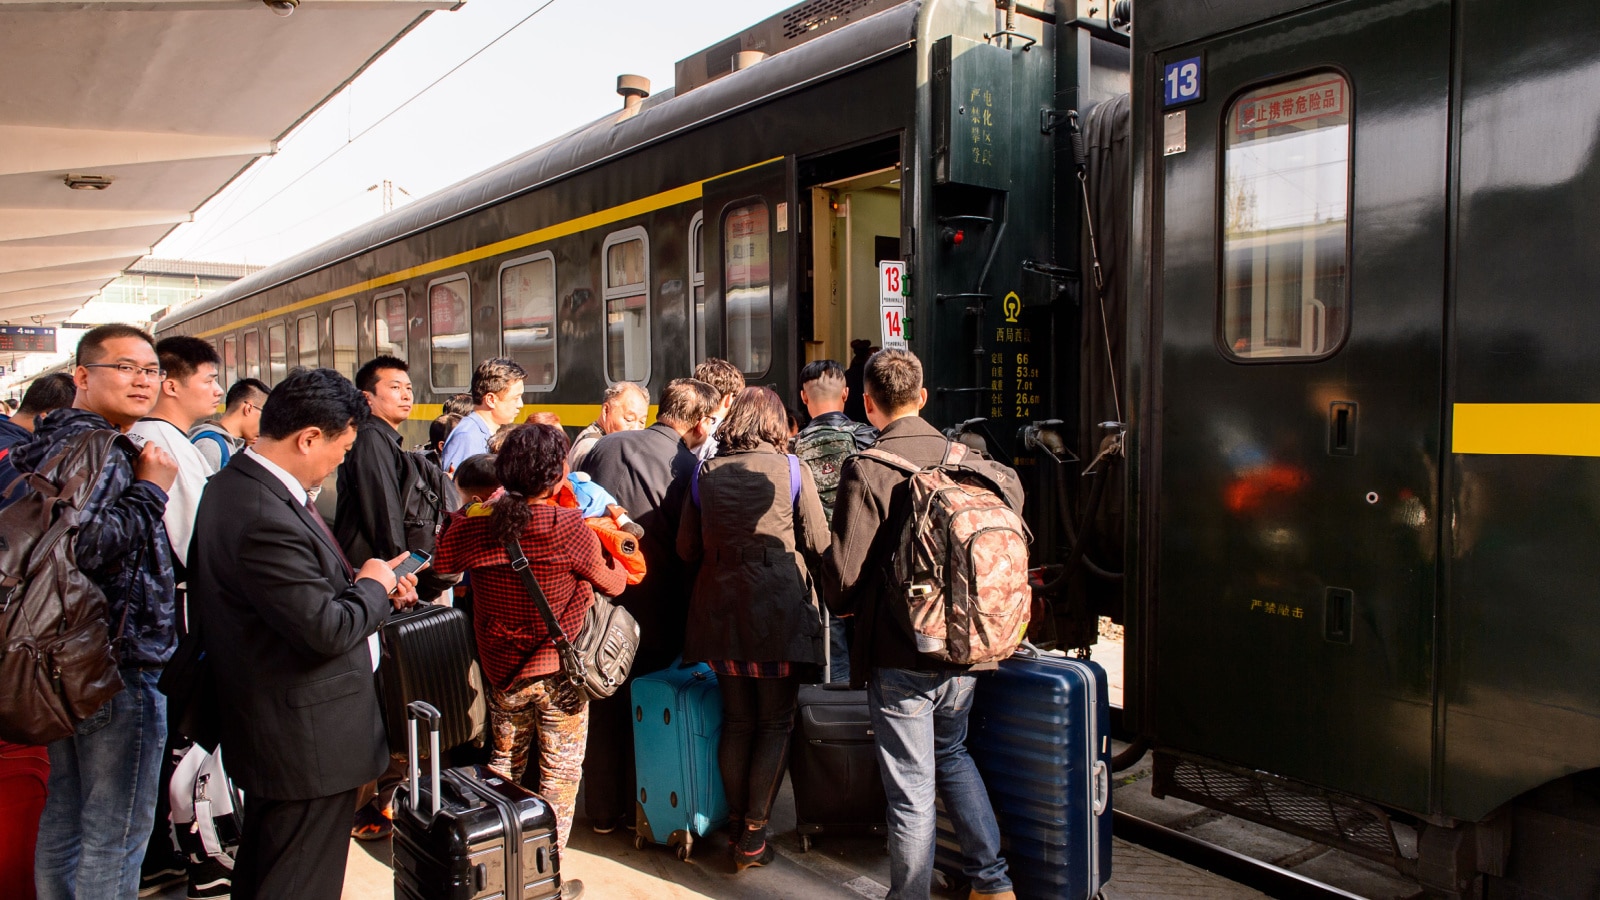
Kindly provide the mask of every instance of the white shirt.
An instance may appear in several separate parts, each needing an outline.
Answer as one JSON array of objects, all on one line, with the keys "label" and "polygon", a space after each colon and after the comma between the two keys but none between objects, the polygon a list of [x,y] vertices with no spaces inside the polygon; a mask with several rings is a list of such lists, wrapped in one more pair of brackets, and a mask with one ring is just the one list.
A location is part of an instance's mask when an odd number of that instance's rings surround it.
[{"label": "white shirt", "polygon": [[[292,474],[250,447],[243,452],[280,480],[290,492],[297,502],[303,505],[307,504],[310,495]],[[378,669],[380,658],[380,647],[378,635],[374,633],[368,636],[368,645],[373,672]]]},{"label": "white shirt", "polygon": [[140,420],[132,425],[128,432],[157,445],[170,454],[177,463],[178,471],[172,486],[167,492],[168,498],[163,518],[173,554],[184,566],[188,565],[187,555],[198,508],[211,468],[202,454],[175,425],[164,420],[150,418]]}]

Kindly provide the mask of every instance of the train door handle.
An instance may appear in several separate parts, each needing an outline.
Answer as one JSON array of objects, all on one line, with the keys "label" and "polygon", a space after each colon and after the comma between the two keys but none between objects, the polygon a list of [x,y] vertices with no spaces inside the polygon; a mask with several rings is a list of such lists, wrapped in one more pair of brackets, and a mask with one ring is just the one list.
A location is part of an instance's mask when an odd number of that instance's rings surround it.
[{"label": "train door handle", "polygon": [[1335,401],[1330,404],[1328,443],[1328,451],[1331,456],[1355,456],[1357,446],[1357,437],[1358,405],[1350,401]]}]

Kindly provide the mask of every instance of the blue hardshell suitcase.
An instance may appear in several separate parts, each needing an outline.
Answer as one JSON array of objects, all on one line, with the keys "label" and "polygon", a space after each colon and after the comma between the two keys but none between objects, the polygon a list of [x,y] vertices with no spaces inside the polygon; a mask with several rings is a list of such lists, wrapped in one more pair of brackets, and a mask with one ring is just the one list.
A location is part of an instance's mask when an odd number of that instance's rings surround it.
[{"label": "blue hardshell suitcase", "polygon": [[674,666],[631,680],[631,697],[634,708],[634,739],[637,781],[635,846],[640,849],[650,843],[673,846],[679,859],[688,860],[696,839],[724,825],[729,815],[718,763],[718,749],[722,720],[721,698],[715,674],[705,663]]},{"label": "blue hardshell suitcase", "polygon": [[[988,789],[1002,838],[1002,849],[1017,896],[1023,900],[1085,900],[1096,896],[1111,877],[1112,837],[1108,689],[1104,671],[1097,663],[1038,652],[1026,645],[994,672],[978,676],[967,744]],[[959,874],[960,862],[947,821],[941,816],[938,854],[941,869]]]}]

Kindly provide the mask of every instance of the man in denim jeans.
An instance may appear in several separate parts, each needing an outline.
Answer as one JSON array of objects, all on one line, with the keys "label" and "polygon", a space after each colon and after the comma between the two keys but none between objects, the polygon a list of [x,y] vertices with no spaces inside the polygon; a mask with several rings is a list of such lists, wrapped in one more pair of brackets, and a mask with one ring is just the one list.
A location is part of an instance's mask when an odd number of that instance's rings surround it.
[{"label": "man in denim jeans", "polygon": [[[1015,898],[1005,862],[999,855],[1000,834],[984,785],[965,745],[976,668],[945,664],[919,653],[906,616],[897,615],[891,604],[904,602],[889,573],[890,556],[898,542],[907,503],[906,474],[868,457],[856,456],[846,462],[838,489],[824,579],[830,608],[836,615],[855,615],[857,626],[850,659],[854,683],[865,681],[887,797],[891,870],[890,900],[922,900],[930,895],[935,849],[935,796],[942,797],[962,850],[964,873],[972,884],[971,898]],[[866,418],[880,431],[877,447],[925,467],[942,461],[949,441],[918,415],[927,398],[920,361],[907,350],[884,350],[866,363],[864,377]]]},{"label": "man in denim jeans", "polygon": [[[106,594],[113,650],[118,654],[124,690],[78,726],[76,734],[50,743],[49,795],[38,829],[35,880],[39,900],[125,900],[138,892],[141,861],[153,827],[160,762],[166,734],[166,701],[155,685],[175,646],[174,575],[163,515],[178,469],[173,457],[154,443],[146,443],[136,457],[113,452],[90,494],[73,547],[77,564]],[[43,419],[32,442],[15,447],[11,456],[18,471],[34,471],[72,439],[94,430],[126,430],[153,409],[164,377],[152,337],[127,325],[104,325],[85,333],[77,349],[74,408],[55,411]]]}]

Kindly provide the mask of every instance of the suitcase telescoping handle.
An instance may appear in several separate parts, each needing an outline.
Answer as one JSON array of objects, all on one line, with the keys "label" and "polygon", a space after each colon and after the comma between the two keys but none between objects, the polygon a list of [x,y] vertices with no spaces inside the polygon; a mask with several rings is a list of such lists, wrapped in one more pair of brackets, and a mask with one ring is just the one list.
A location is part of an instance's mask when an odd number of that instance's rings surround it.
[{"label": "suitcase telescoping handle", "polygon": [[409,765],[409,790],[412,807],[416,809],[421,795],[419,789],[418,732],[417,719],[426,719],[430,731],[430,763],[432,808],[430,817],[437,816],[441,807],[440,735],[442,717],[438,710],[425,701],[413,701],[407,705]]}]

